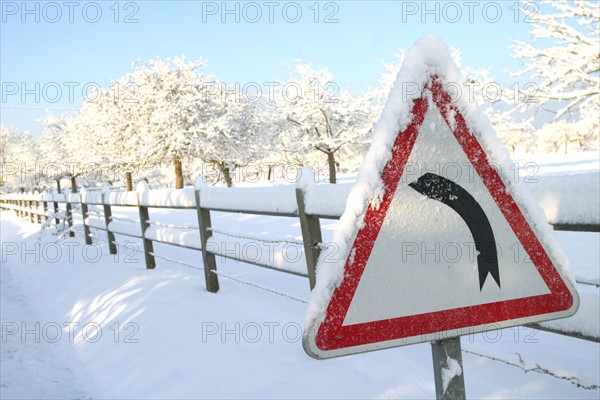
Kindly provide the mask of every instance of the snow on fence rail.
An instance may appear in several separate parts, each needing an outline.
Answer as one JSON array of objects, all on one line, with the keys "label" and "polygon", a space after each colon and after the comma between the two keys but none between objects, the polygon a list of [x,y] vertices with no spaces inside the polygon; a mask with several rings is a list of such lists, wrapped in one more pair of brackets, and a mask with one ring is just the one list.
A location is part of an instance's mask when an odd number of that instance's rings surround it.
[{"label": "snow on fence rail", "polygon": [[580,173],[568,175],[550,176],[542,176],[538,178],[539,182],[535,184],[531,191],[537,202],[544,211],[547,221],[554,226],[555,230],[574,230],[587,231],[592,230],[598,233],[600,224],[600,173],[596,172]]},{"label": "snow on fence rail", "polygon": [[[138,192],[112,192],[108,193],[90,192],[67,194],[31,193],[0,195],[0,208],[11,210],[33,222],[50,223],[52,218],[58,226],[60,215],[68,228],[73,226],[73,204],[80,205],[86,244],[92,244],[91,228],[106,231],[110,254],[117,254],[116,234],[142,239],[146,268],[156,268],[155,258],[164,258],[154,252],[153,243],[168,244],[202,252],[203,263],[199,268],[204,270],[207,291],[218,292],[219,286],[215,255],[309,278],[311,290],[315,283],[315,268],[322,246],[320,219],[339,219],[345,208],[346,199],[352,183],[333,185],[306,185],[302,189],[289,185],[255,188],[218,188],[204,187],[199,190],[188,188],[177,190],[149,190]],[[555,230],[600,232],[598,173],[580,174],[575,179],[560,177],[546,178],[531,190]],[[243,236],[212,228],[211,211],[266,215],[299,218],[303,242],[288,239],[264,240],[257,236]],[[580,323],[585,316],[576,314],[565,323],[555,322],[532,325],[534,328],[593,341],[600,341],[599,329]],[[179,210],[196,210],[197,226],[174,226],[150,219],[149,210],[152,208]],[[257,252],[256,257],[223,251],[233,246],[248,245],[259,241],[273,243],[269,258]],[[113,217],[111,209],[115,207],[134,207],[138,209],[139,220]],[[295,263],[286,261],[282,254],[286,246],[295,246],[302,255]],[[597,297],[582,298],[582,309],[594,308],[592,314],[598,312]],[[89,207],[99,207],[102,212],[93,211]],[[62,203],[66,212],[58,213]]]}]

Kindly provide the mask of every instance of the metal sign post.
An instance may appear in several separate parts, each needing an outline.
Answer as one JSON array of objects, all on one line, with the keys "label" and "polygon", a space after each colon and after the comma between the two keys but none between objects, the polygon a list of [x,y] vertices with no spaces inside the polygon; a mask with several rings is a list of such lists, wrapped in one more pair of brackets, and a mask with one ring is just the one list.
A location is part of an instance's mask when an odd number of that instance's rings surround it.
[{"label": "metal sign post", "polygon": [[462,400],[466,399],[464,380],[464,372],[462,360],[460,337],[451,338],[437,341],[431,343],[433,360],[434,375],[437,400]]}]

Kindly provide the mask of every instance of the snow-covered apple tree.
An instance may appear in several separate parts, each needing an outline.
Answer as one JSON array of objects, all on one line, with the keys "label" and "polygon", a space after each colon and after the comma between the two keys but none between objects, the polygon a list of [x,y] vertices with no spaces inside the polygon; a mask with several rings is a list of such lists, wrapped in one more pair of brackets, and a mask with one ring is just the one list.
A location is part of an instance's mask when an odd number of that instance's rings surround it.
[{"label": "snow-covered apple tree", "polygon": [[52,114],[48,114],[41,118],[42,132],[35,140],[39,155],[39,163],[38,172],[41,182],[46,187],[55,186],[58,191],[62,190],[61,181],[78,177],[84,173],[87,165],[98,160],[98,154],[93,144],[93,138],[85,128],[84,122],[80,112],[75,115],[66,115],[56,116]]},{"label": "snow-covered apple tree", "polygon": [[38,147],[33,137],[27,131],[21,131],[14,126],[0,125],[0,185],[3,191],[28,190],[37,187],[39,180],[39,176],[36,172],[39,161]]},{"label": "snow-covered apple tree", "polygon": [[138,117],[135,113],[135,107],[139,100],[134,97],[137,87],[125,77],[111,84],[111,90],[99,90],[94,97],[95,101],[84,104],[78,117],[79,130],[86,138],[90,148],[94,151],[98,164],[105,170],[113,173],[109,180],[119,176],[124,172],[127,190],[133,190],[132,174],[145,166],[145,158],[141,157],[141,137],[136,133],[139,128],[136,124]]},{"label": "snow-covered apple tree", "polygon": [[129,84],[136,91],[129,96],[129,100],[138,100],[127,103],[125,119],[128,123],[123,123],[117,131],[120,136],[129,136],[142,162],[148,164],[160,164],[164,162],[172,162],[175,168],[176,188],[183,188],[183,179],[182,160],[200,155],[209,127],[211,116],[214,112],[210,97],[205,94],[213,82],[211,77],[202,72],[206,64],[204,60],[189,61],[182,57],[173,59],[153,59],[139,66],[121,80],[124,84]]},{"label": "snow-covered apple tree", "polygon": [[349,89],[340,87],[334,80],[333,74],[326,69],[315,69],[308,63],[299,60],[295,65],[294,72],[287,82],[281,86],[278,94],[275,98],[279,115],[282,119],[282,140],[285,152],[302,155],[316,151],[320,152],[326,156],[330,182],[334,184],[337,180],[336,173],[338,168],[337,153],[343,146],[357,141],[364,137],[373,129],[373,103],[368,95],[357,96],[351,93]]},{"label": "snow-covered apple tree", "polygon": [[273,136],[273,130],[269,120],[267,104],[256,102],[240,95],[234,90],[216,82],[216,90],[211,90],[209,95],[212,114],[208,118],[207,129],[201,147],[199,156],[206,162],[218,170],[218,176],[223,178],[228,187],[232,186],[232,173],[236,168],[257,160],[263,157],[271,145]]}]

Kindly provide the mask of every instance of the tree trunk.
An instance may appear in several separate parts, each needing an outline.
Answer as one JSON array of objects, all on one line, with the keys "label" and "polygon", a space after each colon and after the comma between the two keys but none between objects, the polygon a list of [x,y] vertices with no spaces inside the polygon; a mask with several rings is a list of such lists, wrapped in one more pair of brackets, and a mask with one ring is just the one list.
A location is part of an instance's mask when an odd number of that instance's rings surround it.
[{"label": "tree trunk", "polygon": [[328,161],[329,175],[329,179],[330,183],[334,183],[334,185],[337,181],[336,174],[336,164],[334,152],[329,152],[327,153]]},{"label": "tree trunk", "polygon": [[220,170],[223,175],[223,178],[227,186],[228,187],[232,187],[232,182],[230,170],[229,166],[224,162],[220,162],[219,164],[218,162],[219,168]]},{"label": "tree trunk", "polygon": [[132,173],[130,172],[126,172],[125,177],[126,175],[126,190],[129,191],[133,191],[132,177]]},{"label": "tree trunk", "polygon": [[58,178],[56,179],[57,191],[59,193],[61,193],[61,189],[60,178]]},{"label": "tree trunk", "polygon": [[76,181],[76,177],[74,176],[72,177],[71,178],[71,193],[77,193],[78,190]]},{"label": "tree trunk", "polygon": [[182,164],[180,156],[176,156],[174,157],[175,177],[175,188],[178,189],[182,189],[184,186],[184,180],[183,175]]}]

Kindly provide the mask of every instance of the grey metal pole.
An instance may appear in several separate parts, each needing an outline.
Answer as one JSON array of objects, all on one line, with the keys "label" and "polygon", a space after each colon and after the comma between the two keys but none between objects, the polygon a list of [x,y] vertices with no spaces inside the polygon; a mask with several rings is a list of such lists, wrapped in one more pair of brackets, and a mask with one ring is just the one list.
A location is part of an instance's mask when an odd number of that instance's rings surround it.
[{"label": "grey metal pole", "polygon": [[461,350],[460,337],[455,337],[433,342],[431,344],[432,348],[433,364],[436,392],[436,399],[441,400],[460,399],[466,399],[464,380],[464,373]]}]

